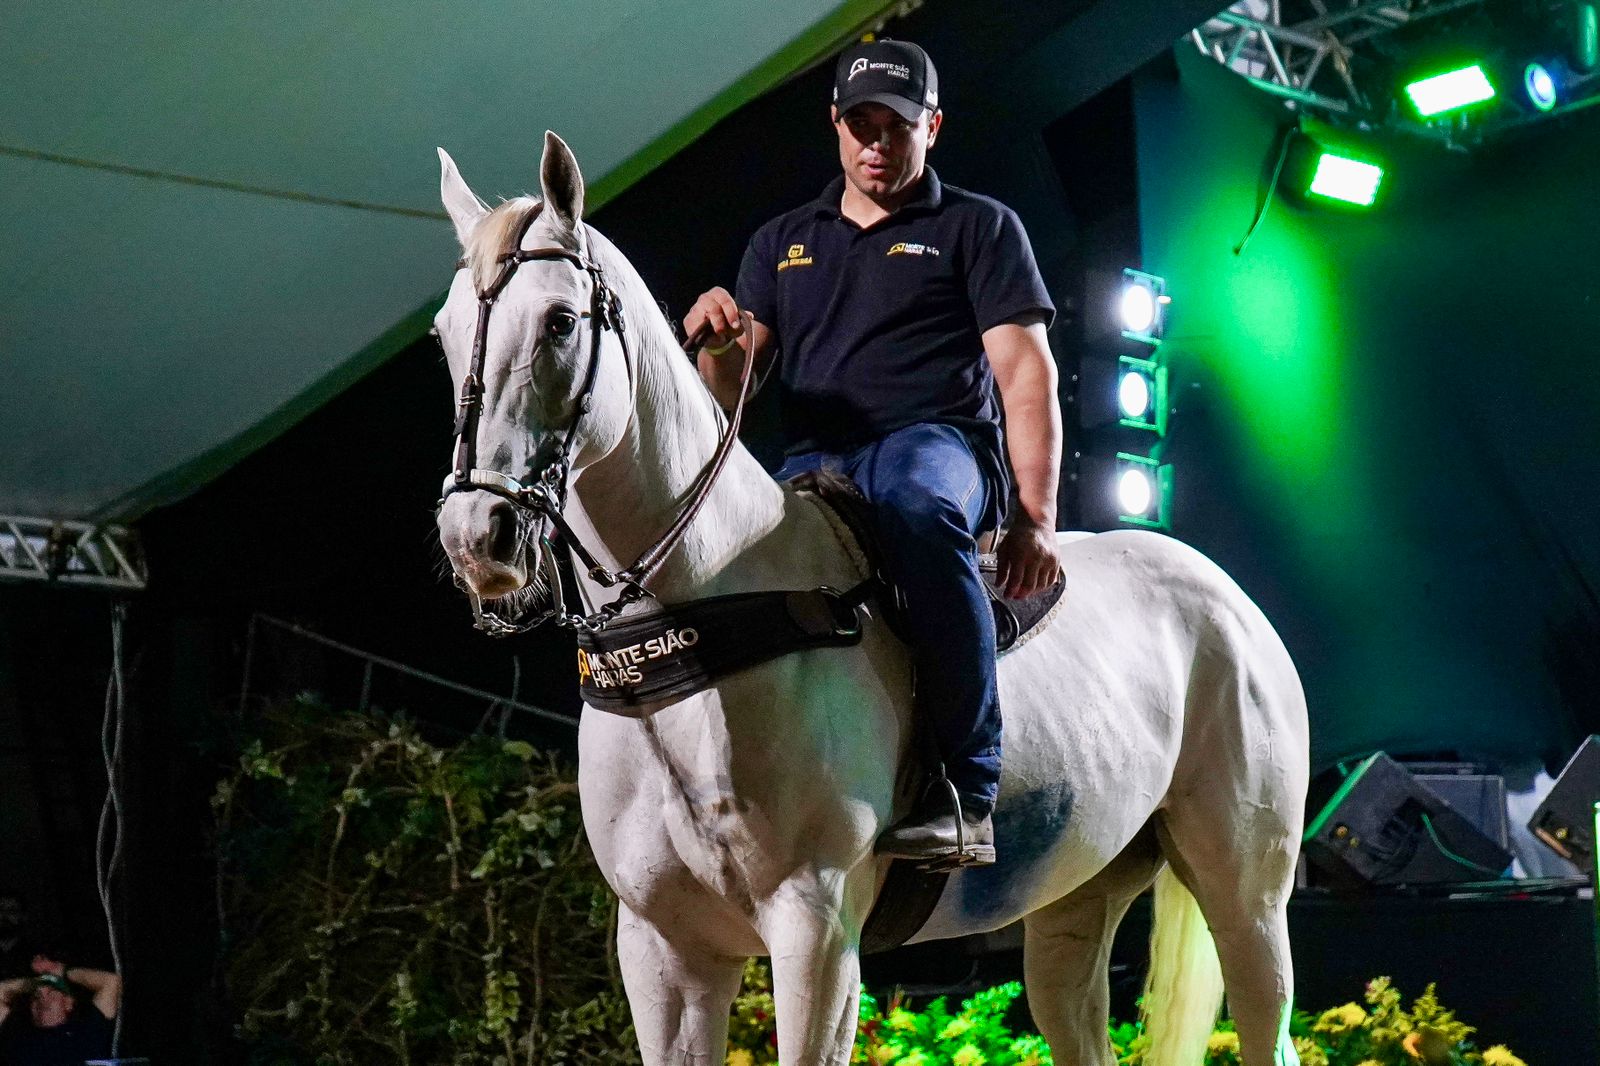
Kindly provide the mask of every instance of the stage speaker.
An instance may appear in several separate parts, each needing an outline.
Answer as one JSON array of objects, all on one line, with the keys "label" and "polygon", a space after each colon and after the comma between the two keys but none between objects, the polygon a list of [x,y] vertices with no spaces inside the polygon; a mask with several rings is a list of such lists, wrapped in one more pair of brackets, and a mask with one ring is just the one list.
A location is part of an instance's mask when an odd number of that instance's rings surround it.
[{"label": "stage speaker", "polygon": [[1418,782],[1445,801],[1455,812],[1463,816],[1487,837],[1503,848],[1509,849],[1510,840],[1505,781],[1501,775],[1463,772],[1445,773],[1428,773],[1412,767],[1413,776]]},{"label": "stage speaker", "polygon": [[1531,832],[1561,856],[1591,873],[1594,869],[1595,835],[1595,804],[1600,801],[1600,736],[1591,736],[1580,747],[1562,771],[1548,795],[1536,810],[1528,826]]},{"label": "stage speaker", "polygon": [[1309,861],[1338,885],[1351,888],[1361,885],[1435,885],[1499,879],[1510,865],[1511,855],[1391,758],[1380,751],[1353,770],[1306,831],[1302,844]]}]

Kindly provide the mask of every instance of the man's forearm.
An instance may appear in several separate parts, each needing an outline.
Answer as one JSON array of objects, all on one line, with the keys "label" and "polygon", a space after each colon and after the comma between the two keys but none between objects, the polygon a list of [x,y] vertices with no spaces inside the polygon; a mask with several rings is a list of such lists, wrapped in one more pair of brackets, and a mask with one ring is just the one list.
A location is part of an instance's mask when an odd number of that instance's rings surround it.
[{"label": "man's forearm", "polygon": [[4,1021],[13,1008],[15,1001],[27,995],[31,989],[32,981],[28,978],[16,978],[0,981],[0,1022]]},{"label": "man's forearm", "polygon": [[63,977],[70,983],[83,987],[93,995],[118,988],[121,980],[115,973],[77,966],[69,966],[63,972]]},{"label": "man's forearm", "polygon": [[1050,389],[1040,398],[1030,398],[1029,402],[1006,404],[1006,430],[1007,450],[1015,478],[1020,508],[1027,518],[1045,529],[1054,530],[1057,516],[1057,496],[1062,446],[1061,415],[1054,391]]},{"label": "man's forearm", "polygon": [[1016,484],[1020,506],[1026,520],[1047,530],[1055,530],[1056,502],[1062,447],[1062,422],[1057,393],[1057,372],[1049,348],[1045,326],[1035,315],[986,329],[983,338],[1005,414],[1007,449]]}]

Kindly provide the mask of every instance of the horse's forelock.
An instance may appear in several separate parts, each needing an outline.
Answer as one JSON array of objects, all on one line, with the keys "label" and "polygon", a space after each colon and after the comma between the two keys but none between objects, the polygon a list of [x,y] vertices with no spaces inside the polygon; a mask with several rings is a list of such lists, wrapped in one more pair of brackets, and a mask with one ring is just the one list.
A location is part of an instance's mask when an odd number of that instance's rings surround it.
[{"label": "horse's forelock", "polygon": [[500,268],[500,257],[514,249],[514,245],[529,218],[541,210],[541,201],[532,197],[518,197],[501,203],[486,215],[474,226],[467,243],[464,257],[470,269],[476,290],[482,293],[493,282]]}]

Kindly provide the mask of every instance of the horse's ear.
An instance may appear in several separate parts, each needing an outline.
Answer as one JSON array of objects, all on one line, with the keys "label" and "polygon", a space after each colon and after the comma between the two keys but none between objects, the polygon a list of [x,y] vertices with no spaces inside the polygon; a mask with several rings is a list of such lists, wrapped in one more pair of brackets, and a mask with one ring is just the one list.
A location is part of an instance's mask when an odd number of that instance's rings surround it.
[{"label": "horse's ear", "polygon": [[582,216],[584,203],[584,183],[575,157],[564,141],[554,133],[546,130],[541,168],[541,182],[543,201],[546,209],[567,229],[575,231]]},{"label": "horse's ear", "polygon": [[475,195],[462,178],[453,160],[441,146],[437,149],[441,165],[441,200],[454,226],[461,245],[465,248],[470,233],[477,222],[488,210],[487,206]]}]

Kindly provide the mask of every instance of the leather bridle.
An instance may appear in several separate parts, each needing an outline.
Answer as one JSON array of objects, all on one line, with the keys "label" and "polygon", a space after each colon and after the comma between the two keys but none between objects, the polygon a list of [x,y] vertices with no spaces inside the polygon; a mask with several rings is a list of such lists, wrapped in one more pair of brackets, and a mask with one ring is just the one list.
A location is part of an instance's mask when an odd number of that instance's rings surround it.
[{"label": "leather bridle", "polygon": [[[625,608],[652,595],[647,585],[703,506],[722,470],[736,440],[748,394],[755,353],[753,321],[747,313],[741,337],[745,355],[738,399],[712,458],[697,477],[683,507],[669,527],[630,566],[614,571],[600,564],[564,518],[571,467],[571,455],[579,425],[592,406],[604,331],[615,331],[627,362],[629,355],[621,303],[596,261],[563,248],[523,249],[519,246],[539,213],[536,208],[520,227],[512,250],[498,257],[499,270],[489,285],[478,292],[478,312],[469,367],[458,400],[452,473],[445,479],[440,505],[454,492],[487,491],[541,517],[540,554],[554,607],[536,615],[508,621],[484,606],[472,595],[476,627],[498,637],[527,631],[553,617],[559,626],[590,631],[604,630]],[[495,302],[521,264],[533,261],[562,261],[585,273],[591,281],[590,310],[578,317],[589,320],[589,354],[574,412],[554,455],[525,483],[504,472],[477,466],[476,443],[483,406],[485,365],[489,318]],[[616,599],[587,614],[566,612],[562,604],[562,569],[571,570],[571,555],[577,555],[590,579],[603,588],[621,587]],[[710,333],[708,325],[684,342],[685,352],[695,352]],[[458,271],[468,265],[464,259],[457,262]],[[559,536],[549,536],[548,527],[553,527]]]}]

